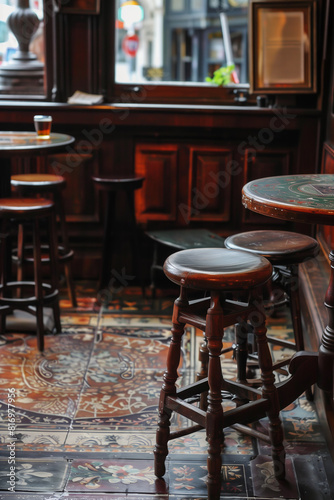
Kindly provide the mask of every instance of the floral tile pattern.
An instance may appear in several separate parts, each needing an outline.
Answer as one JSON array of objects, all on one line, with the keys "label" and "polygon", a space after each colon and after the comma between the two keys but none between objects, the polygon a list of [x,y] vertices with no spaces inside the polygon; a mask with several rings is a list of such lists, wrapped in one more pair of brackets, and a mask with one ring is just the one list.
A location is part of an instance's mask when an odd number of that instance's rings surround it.
[{"label": "floral tile pattern", "polygon": [[[14,435],[16,439],[16,450],[36,449],[36,451],[43,451],[47,449],[50,451],[61,451],[62,447],[65,443],[68,434],[68,430],[59,430],[34,427],[30,429],[16,429]],[[0,453],[7,452],[7,445],[10,440],[8,436],[8,431],[4,430],[0,432]]]},{"label": "floral tile pattern", "polygon": [[[0,460],[0,470],[5,469],[5,458],[8,452],[7,389],[14,386],[16,393],[15,420],[20,481],[25,481],[14,495],[17,500],[117,500],[192,500],[207,498],[206,479],[207,442],[204,430],[170,441],[165,480],[159,480],[154,476],[152,451],[154,447],[157,421],[157,407],[170,335],[171,318],[170,311],[171,301],[160,299],[161,314],[155,316],[151,306],[143,300],[138,305],[128,297],[118,297],[107,311],[101,315],[95,299],[83,296],[76,311],[62,301],[63,334],[55,336],[46,335],[46,348],[43,356],[36,350],[36,337],[11,334],[0,336]],[[310,491],[308,480],[321,481],[323,493],[330,490],[322,458],[328,455],[314,407],[303,396],[281,412],[285,432],[288,457],[288,481],[280,491],[275,490],[269,446],[229,428],[224,430],[222,481],[221,498],[240,500],[254,498],[258,500],[283,497],[294,499],[319,500],[315,493],[304,497],[296,488],[296,478],[304,491]],[[202,341],[202,333],[189,328],[184,338],[183,361],[179,385],[193,383],[199,368],[197,347]],[[292,339],[292,329],[286,326],[286,316],[280,314],[269,323],[270,335]],[[223,373],[229,378],[235,377],[235,362],[230,351],[222,357]],[[174,414],[172,420],[173,431],[190,425],[184,417]],[[233,329],[227,329],[224,339],[224,347],[232,345],[234,338]],[[0,500],[11,498],[6,492],[5,484],[0,483]],[[267,431],[267,419],[257,424],[258,429]],[[140,308],[143,312],[147,306],[151,310],[145,315],[137,315]],[[223,404],[225,408],[233,406],[230,400]],[[275,349],[275,357],[282,353]],[[310,464],[303,459],[307,454]],[[256,461],[251,459],[259,453]]]},{"label": "floral tile pattern", "polygon": [[[189,462],[185,464],[182,462],[172,462],[170,466],[169,477],[169,485],[170,493],[181,493],[186,497],[196,492],[196,495],[203,495],[207,494],[206,479],[207,473],[206,458],[200,462]],[[227,464],[222,466],[222,471],[221,494],[232,494],[239,497],[247,497],[247,493],[245,466],[242,464]]]},{"label": "floral tile pattern", "polygon": [[38,484],[38,491],[62,491],[65,486],[69,468],[69,463],[64,459],[54,459],[46,460],[31,458],[27,460],[16,458],[15,463],[15,471],[14,480],[9,482],[10,466],[7,459],[0,459],[0,490],[6,491],[11,486],[15,489],[12,491],[36,491],[36,484]]},{"label": "floral tile pattern", "polygon": [[153,468],[153,461],[139,460],[117,460],[106,461],[98,460],[91,461],[79,460],[74,460],[71,465],[70,477],[67,486],[69,492],[97,489],[102,492],[113,493],[121,492],[155,494],[167,493],[165,482],[156,478]]},{"label": "floral tile pattern", "polygon": [[254,492],[255,497],[277,498],[294,499],[300,499],[294,467],[291,459],[286,459],[286,473],[284,481],[277,481],[274,475],[274,468],[271,456],[258,455],[255,459],[251,461],[251,467]]}]

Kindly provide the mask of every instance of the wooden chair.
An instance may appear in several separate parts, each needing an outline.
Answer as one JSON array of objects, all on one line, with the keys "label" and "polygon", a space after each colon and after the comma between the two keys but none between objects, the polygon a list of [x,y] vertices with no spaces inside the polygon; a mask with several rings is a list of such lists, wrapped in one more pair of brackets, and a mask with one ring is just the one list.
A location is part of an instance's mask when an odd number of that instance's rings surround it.
[{"label": "wooden chair", "polygon": [[[120,229],[116,227],[117,213],[117,208],[116,204],[117,196],[120,192],[124,192],[126,196],[129,221],[129,228],[130,236],[134,250],[133,256],[138,261],[138,248],[137,229],[135,213],[134,198],[134,192],[142,187],[144,178],[134,175],[115,175],[95,176],[91,177],[98,189],[107,192],[107,205],[105,217],[103,243],[102,259],[99,284],[99,291],[107,287],[111,277],[112,265],[112,258],[117,246],[113,244],[117,237],[117,233]],[[138,264],[135,269],[138,271]],[[121,229],[124,230],[124,225]]]},{"label": "wooden chair", "polygon": [[[38,173],[11,175],[11,185],[14,190],[22,196],[41,195],[44,197],[51,195],[55,205],[56,214],[59,220],[60,232],[60,239],[57,244],[58,252],[58,261],[63,264],[64,268],[67,286],[69,296],[73,307],[77,307],[77,303],[74,283],[72,273],[71,264],[74,254],[73,250],[70,248],[66,224],[64,201],[62,193],[66,185],[66,181],[64,177],[59,175]],[[22,275],[23,271],[22,266],[25,262],[20,262],[18,268],[18,279],[22,279]],[[33,260],[27,256],[27,261]]]},{"label": "wooden chair", "polygon": [[[299,351],[304,350],[304,343],[301,320],[300,306],[298,266],[303,263],[316,257],[319,252],[319,246],[316,240],[306,235],[293,232],[274,230],[258,230],[236,234],[228,237],[225,241],[226,248],[246,251],[254,255],[259,255],[267,258],[273,266],[273,276],[269,291],[269,307],[281,306],[283,301],[288,304],[290,308],[295,342],[288,341],[267,336],[268,341],[275,345]],[[242,380],[246,378],[246,356],[240,353],[247,352],[246,342],[248,337],[239,333],[237,351],[239,376]],[[256,362],[256,355],[248,353],[248,357]],[[289,361],[288,357],[281,365],[286,365]],[[306,395],[311,398],[311,393],[308,389]]]},{"label": "wooden chair", "polygon": [[[267,341],[262,296],[263,288],[271,277],[272,267],[268,260],[262,257],[245,252],[214,248],[182,250],[169,256],[164,265],[164,272],[170,280],[180,286],[180,296],[174,303],[172,335],[159,403],[159,421],[156,440],[155,455],[155,474],[161,478],[165,473],[165,460],[168,453],[168,441],[205,428],[208,444],[208,487],[209,499],[218,499],[220,494],[221,448],[223,441],[223,428],[236,424],[243,424],[255,421],[267,415],[269,419],[269,429],[276,478],[281,479],[285,474],[285,458],[282,425],[279,416],[279,404],[274,379],[272,360]],[[258,345],[259,363],[262,375],[263,389],[252,388],[238,382],[224,379],[220,360],[223,344],[224,328],[235,323],[247,323],[249,320],[253,326]],[[205,332],[209,352],[208,377],[189,386],[177,390],[176,385],[180,360],[182,335],[187,324],[198,328]],[[170,419],[173,411],[191,419],[196,424],[176,432],[170,432]],[[222,391],[227,391],[249,402],[223,413],[222,402]],[[188,293],[191,289],[209,293],[209,297],[189,302]],[[186,400],[197,395],[201,397],[207,394],[207,405],[202,403],[199,408]],[[248,303],[241,303],[230,299],[231,295],[236,296],[240,293],[244,299],[246,291],[248,296]],[[262,436],[268,442],[268,436]]]},{"label": "wooden chair", "polygon": [[[43,308],[48,305],[52,307],[54,316],[54,325],[57,332],[61,332],[60,313],[58,298],[58,277],[57,238],[56,232],[54,203],[50,200],[42,199],[12,198],[2,198],[0,202],[0,210],[1,230],[3,235],[9,235],[13,220],[24,225],[30,223],[32,227],[33,243],[33,255],[34,281],[12,281],[10,274],[11,251],[10,250],[9,237],[4,237],[1,243],[1,261],[0,310],[1,320],[0,333],[4,333],[7,315],[15,310],[22,310],[36,316],[37,345],[40,351],[44,351],[44,337]],[[43,282],[42,275],[41,232],[41,223],[47,220],[50,273],[50,283]],[[15,291],[21,292],[15,297]]]}]

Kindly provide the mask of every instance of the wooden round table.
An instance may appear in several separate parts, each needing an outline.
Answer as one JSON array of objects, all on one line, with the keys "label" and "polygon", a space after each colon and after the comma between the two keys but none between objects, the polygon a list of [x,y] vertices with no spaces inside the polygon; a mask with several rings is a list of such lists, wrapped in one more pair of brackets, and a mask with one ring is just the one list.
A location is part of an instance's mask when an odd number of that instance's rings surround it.
[{"label": "wooden round table", "polygon": [[57,133],[51,133],[49,139],[39,139],[35,132],[0,132],[0,197],[6,197],[10,196],[11,188],[10,182],[11,168],[11,158],[18,158],[33,157],[45,155],[63,150],[67,146],[73,143],[75,139],[69,135]]},{"label": "wooden round table", "polygon": [[[242,196],[242,202],[245,207],[255,212],[275,218],[308,223],[334,225],[334,174],[299,174],[264,178],[251,181],[243,187]],[[299,352],[292,359],[290,363],[291,380],[295,379],[296,388],[292,388],[290,379],[283,385],[303,393],[304,379],[312,383],[317,383],[320,388],[329,392],[333,393],[334,358],[334,254],[332,250],[330,254],[331,268],[331,277],[325,299],[325,305],[328,310],[329,322],[324,331],[318,353]]]}]

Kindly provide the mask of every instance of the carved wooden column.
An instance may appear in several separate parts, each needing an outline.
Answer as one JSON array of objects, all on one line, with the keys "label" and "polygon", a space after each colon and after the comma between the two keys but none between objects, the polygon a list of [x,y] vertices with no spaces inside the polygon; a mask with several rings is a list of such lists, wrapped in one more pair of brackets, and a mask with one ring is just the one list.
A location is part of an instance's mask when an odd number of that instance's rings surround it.
[{"label": "carved wooden column", "polygon": [[9,27],[18,41],[19,47],[11,61],[2,64],[0,68],[0,92],[12,94],[44,94],[44,64],[38,61],[36,55],[29,51],[29,47],[31,40],[36,32],[40,23],[38,17],[34,11],[30,9],[29,0],[17,0],[17,9],[10,14],[7,21]]}]

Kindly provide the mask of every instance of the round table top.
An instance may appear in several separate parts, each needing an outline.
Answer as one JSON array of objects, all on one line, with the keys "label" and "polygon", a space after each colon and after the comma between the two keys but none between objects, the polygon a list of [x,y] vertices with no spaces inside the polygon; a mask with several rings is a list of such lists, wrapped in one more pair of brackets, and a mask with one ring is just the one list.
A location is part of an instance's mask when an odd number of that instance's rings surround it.
[{"label": "round table top", "polygon": [[61,148],[74,142],[74,137],[64,134],[51,132],[49,139],[39,139],[35,132],[16,132],[10,131],[6,132],[0,131],[0,156],[7,156],[20,155],[22,152],[27,153],[34,153],[38,152],[41,153],[46,152],[51,149]]},{"label": "round table top", "polygon": [[243,187],[242,194],[242,202],[245,207],[260,214],[280,219],[310,223],[334,225],[334,174],[301,174],[297,175],[290,175],[270,177],[258,179],[250,182]]}]

